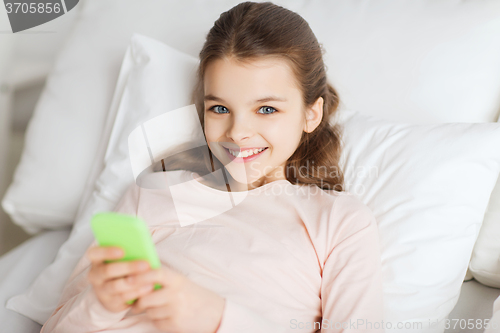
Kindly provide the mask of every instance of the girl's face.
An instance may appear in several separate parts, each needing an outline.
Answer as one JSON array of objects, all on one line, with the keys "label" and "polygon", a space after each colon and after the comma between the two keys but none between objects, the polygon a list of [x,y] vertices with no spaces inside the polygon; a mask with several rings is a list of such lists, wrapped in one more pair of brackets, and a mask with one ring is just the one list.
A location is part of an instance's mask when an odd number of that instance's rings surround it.
[{"label": "girl's face", "polygon": [[262,57],[247,63],[238,62],[233,59],[226,58],[213,61],[208,65],[205,72],[204,87],[205,94],[204,123],[206,140],[213,154],[223,163],[233,179],[242,186],[242,190],[251,189],[279,179],[286,179],[284,170],[287,159],[293,154],[298,146],[303,131],[311,132],[320,123],[323,112],[323,98],[319,98],[312,108],[304,111],[302,95],[287,61],[274,57]]}]

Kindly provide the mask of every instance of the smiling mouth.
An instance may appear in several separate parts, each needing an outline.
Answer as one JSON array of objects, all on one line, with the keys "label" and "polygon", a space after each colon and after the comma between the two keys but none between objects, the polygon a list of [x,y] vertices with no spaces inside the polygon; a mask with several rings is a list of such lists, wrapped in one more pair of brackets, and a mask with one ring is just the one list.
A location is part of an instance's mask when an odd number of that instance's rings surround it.
[{"label": "smiling mouth", "polygon": [[238,151],[232,150],[225,147],[223,147],[229,154],[235,158],[246,158],[259,155],[261,153],[267,149],[268,149],[268,147],[260,148],[258,149]]}]

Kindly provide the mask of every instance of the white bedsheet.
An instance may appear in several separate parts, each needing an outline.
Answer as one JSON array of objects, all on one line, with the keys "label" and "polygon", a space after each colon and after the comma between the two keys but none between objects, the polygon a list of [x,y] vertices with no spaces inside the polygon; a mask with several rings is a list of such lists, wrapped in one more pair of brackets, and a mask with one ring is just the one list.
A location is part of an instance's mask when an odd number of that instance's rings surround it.
[{"label": "white bedsheet", "polygon": [[54,259],[60,246],[69,236],[70,229],[55,231],[48,231],[40,234],[32,238],[0,257],[0,300],[1,304],[0,311],[0,332],[11,333],[39,333],[42,326],[26,317],[5,308],[5,304],[9,298],[27,289],[34,280]]}]

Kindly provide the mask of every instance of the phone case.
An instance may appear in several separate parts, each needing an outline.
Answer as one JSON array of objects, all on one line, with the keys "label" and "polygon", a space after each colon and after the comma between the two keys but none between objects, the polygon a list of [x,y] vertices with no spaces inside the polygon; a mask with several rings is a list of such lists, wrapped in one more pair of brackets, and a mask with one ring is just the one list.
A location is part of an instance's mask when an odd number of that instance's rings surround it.
[{"label": "phone case", "polygon": [[[95,237],[99,246],[112,246],[122,248],[125,254],[121,259],[105,261],[106,263],[111,262],[141,260],[147,260],[153,270],[162,267],[156,251],[155,246],[151,238],[149,230],[145,222],[141,219],[137,217],[113,212],[102,212],[94,215],[91,221],[91,227]],[[162,288],[160,284],[156,283],[154,287],[155,290]],[[131,300],[126,303],[131,304],[137,300]]]}]

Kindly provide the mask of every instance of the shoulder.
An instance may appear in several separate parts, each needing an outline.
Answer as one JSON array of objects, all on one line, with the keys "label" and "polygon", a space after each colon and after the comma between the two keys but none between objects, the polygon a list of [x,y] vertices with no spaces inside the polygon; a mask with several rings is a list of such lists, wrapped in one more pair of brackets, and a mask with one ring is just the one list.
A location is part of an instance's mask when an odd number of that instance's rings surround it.
[{"label": "shoulder", "polygon": [[[186,170],[173,170],[171,171],[166,171],[150,172],[142,174],[138,176],[135,182],[136,190],[140,190],[144,195],[151,194],[156,195],[160,193],[170,193],[170,187],[180,184],[194,181],[193,172]],[[131,186],[133,187],[133,183]]]},{"label": "shoulder", "polygon": [[[165,217],[168,212],[175,212],[175,207],[171,189],[177,184],[184,183],[184,177],[190,176],[190,174],[186,175],[184,170],[175,170],[177,171],[156,172],[145,174],[141,177],[138,177],[136,181],[132,181],[127,187],[124,192],[121,199],[115,207],[114,211],[126,214],[138,216],[145,220],[150,225],[161,224],[161,219]],[[185,192],[189,192],[189,188]]]},{"label": "shoulder", "polygon": [[373,216],[371,209],[356,195],[353,193],[345,191],[327,190],[322,189],[315,185],[302,185],[297,191],[299,199],[300,200],[308,199],[314,202],[321,206],[321,208],[330,210],[330,217],[341,216],[354,215]]},{"label": "shoulder", "polygon": [[361,232],[371,232],[369,233],[377,232],[377,221],[371,209],[355,194],[348,192],[339,192],[339,194],[334,194],[336,198],[329,215],[330,221],[328,222],[337,225],[338,236],[338,242],[346,239]]},{"label": "shoulder", "polygon": [[325,214],[325,218],[328,218],[328,223],[330,229],[334,229],[339,241],[348,237],[358,232],[363,229],[370,228],[376,228],[377,224],[375,217],[372,211],[356,194],[349,192],[341,192],[333,190],[324,190],[325,194],[331,197],[328,210]]},{"label": "shoulder", "polygon": [[365,227],[370,223],[374,223],[375,219],[372,211],[356,194],[344,191],[328,190],[324,190],[315,185],[294,185],[296,193],[296,202],[297,206],[307,206],[307,210],[317,216],[318,228],[324,228],[327,224],[331,229],[332,225],[337,226],[345,225],[345,228],[361,228]]},{"label": "shoulder", "polygon": [[302,216],[308,230],[308,232],[320,258],[324,261],[330,252],[340,244],[358,244],[354,248],[362,243],[362,239],[367,235],[371,238],[378,237],[377,225],[374,215],[369,207],[356,195],[350,192],[341,192],[333,190],[322,190],[316,191],[310,187],[311,198],[306,203],[306,197],[299,196],[295,206],[299,211],[303,212]]},{"label": "shoulder", "polygon": [[345,215],[355,215],[369,217],[373,217],[373,213],[369,207],[356,195],[350,192],[343,192],[331,191],[329,194],[335,197],[335,200],[332,213],[336,214]]},{"label": "shoulder", "polygon": [[138,205],[140,201],[149,201],[150,198],[161,196],[170,195],[169,187],[178,184],[189,181],[190,173],[185,170],[174,170],[176,171],[156,172],[145,173],[138,176],[137,179],[126,186],[121,195],[120,204],[127,203],[129,204],[134,203]]},{"label": "shoulder", "polygon": [[139,175],[134,183],[141,189],[148,190],[167,190],[171,186],[191,180],[193,179],[190,178],[191,172],[184,170],[174,170],[172,171],[168,171],[150,172]]}]

